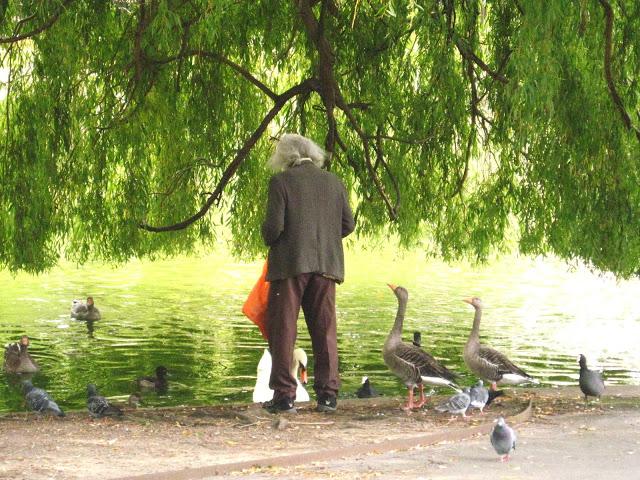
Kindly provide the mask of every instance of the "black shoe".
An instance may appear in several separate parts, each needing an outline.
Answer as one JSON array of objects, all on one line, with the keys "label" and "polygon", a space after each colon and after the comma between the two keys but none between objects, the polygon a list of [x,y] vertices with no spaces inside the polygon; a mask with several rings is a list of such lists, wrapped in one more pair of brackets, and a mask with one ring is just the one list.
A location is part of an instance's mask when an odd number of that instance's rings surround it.
[{"label": "black shoe", "polygon": [[335,396],[319,396],[316,409],[317,412],[335,412],[337,409],[337,400]]},{"label": "black shoe", "polygon": [[270,413],[274,414],[279,413],[288,413],[293,414],[297,413],[294,403],[294,401],[288,398],[283,398],[277,401],[271,400],[263,403],[262,407]]}]

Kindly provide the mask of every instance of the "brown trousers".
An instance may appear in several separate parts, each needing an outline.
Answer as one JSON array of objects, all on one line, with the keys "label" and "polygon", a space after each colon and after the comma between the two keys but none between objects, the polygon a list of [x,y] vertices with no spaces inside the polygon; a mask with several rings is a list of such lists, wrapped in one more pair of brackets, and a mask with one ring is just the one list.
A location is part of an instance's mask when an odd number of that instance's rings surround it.
[{"label": "brown trousers", "polygon": [[337,395],[340,384],[339,379],[336,328],[335,293],[335,281],[315,273],[305,273],[292,278],[272,281],[270,285],[267,315],[267,326],[269,334],[269,345],[272,357],[272,368],[269,387],[274,390],[274,400],[279,400],[284,397],[295,399],[297,383],[290,372],[294,347],[297,334],[297,322],[300,306],[302,306],[308,330],[311,336],[314,361],[314,389],[318,397]]}]

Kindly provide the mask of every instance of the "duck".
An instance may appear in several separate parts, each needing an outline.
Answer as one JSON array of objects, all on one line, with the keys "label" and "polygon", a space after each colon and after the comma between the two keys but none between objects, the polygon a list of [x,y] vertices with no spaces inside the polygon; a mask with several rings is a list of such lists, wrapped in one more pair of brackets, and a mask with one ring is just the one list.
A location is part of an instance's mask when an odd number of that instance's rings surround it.
[{"label": "duck", "polygon": [[[387,284],[394,293],[398,301],[398,308],[394,324],[383,346],[383,359],[388,368],[404,383],[408,390],[408,400],[403,409],[408,410],[420,407],[426,403],[424,392],[424,384],[436,386],[448,386],[459,392],[458,386],[453,382],[456,378],[455,374],[439,363],[433,356],[411,343],[402,341],[402,329],[408,298],[408,292],[405,288],[391,284]],[[420,398],[418,402],[414,403],[413,391],[417,385],[420,392]]]},{"label": "duck", "polygon": [[359,389],[357,390],[356,395],[359,398],[373,398],[381,395],[371,386],[369,378],[367,376],[363,376],[361,385]]},{"label": "duck", "polygon": [[145,376],[137,378],[136,381],[137,386],[142,389],[154,389],[159,392],[163,392],[167,390],[168,386],[168,382],[167,378],[168,372],[167,368],[163,366],[158,366],[155,370],[155,377],[151,376]]},{"label": "duck", "polygon": [[79,300],[72,300],[71,317],[79,320],[89,320],[93,321],[101,319],[101,314],[97,307],[95,306],[93,298],[90,295],[87,299],[86,304]]},{"label": "duck", "polygon": [[466,412],[469,407],[471,402],[470,390],[467,386],[463,391],[455,394],[447,400],[436,407],[435,410],[443,413],[448,412],[454,415],[459,413],[464,418],[466,418]]},{"label": "duck", "polygon": [[496,384],[513,385],[517,385],[525,383],[532,383],[539,384],[539,381],[532,377],[522,369],[514,364],[506,355],[492,348],[480,345],[479,334],[479,330],[483,306],[481,299],[477,297],[464,299],[463,301],[472,305],[475,310],[475,314],[472,329],[463,351],[463,359],[468,368],[478,377],[490,381],[492,390],[496,390]]},{"label": "duck", "polygon": [[496,452],[500,457],[501,462],[509,461],[510,454],[516,447],[517,436],[514,430],[508,425],[506,423],[503,417],[498,417],[496,421],[497,422],[490,434],[490,441]]},{"label": "duck", "polygon": [[[265,349],[257,367],[257,374],[256,383],[253,392],[253,403],[263,403],[272,400],[274,392],[269,387],[272,365],[272,358],[268,349]],[[293,350],[290,372],[292,377],[296,379],[297,385],[295,402],[310,402],[310,397],[304,386],[307,384],[307,370],[308,358],[306,352],[301,348],[297,348]]]},{"label": "duck", "polygon": [[601,371],[587,369],[587,359],[583,354],[579,354],[578,361],[580,366],[579,383],[580,388],[585,398],[585,402],[588,402],[588,396],[596,397],[599,399],[604,391],[605,387]]},{"label": "duck", "polygon": [[137,409],[140,405],[142,401],[142,395],[138,392],[133,392],[128,398],[127,402],[130,408]]},{"label": "duck", "polygon": [[36,387],[29,381],[24,381],[22,387],[26,403],[29,409],[40,413],[49,413],[64,418],[65,414],[55,401],[52,400],[48,393],[44,390]]},{"label": "duck", "polygon": [[34,373],[39,370],[39,366],[31,356],[28,351],[30,341],[28,336],[23,335],[19,342],[7,345],[5,348],[4,357],[4,370],[9,373],[15,374]]},{"label": "duck", "polygon": [[93,384],[87,384],[87,408],[91,417],[94,418],[101,418],[107,416],[122,416],[123,414],[122,410],[115,406],[111,405],[105,397],[99,395],[96,386]]},{"label": "duck", "polygon": [[413,334],[413,342],[412,340],[413,345],[418,346],[416,347],[421,347],[421,332],[417,331],[416,330]]}]

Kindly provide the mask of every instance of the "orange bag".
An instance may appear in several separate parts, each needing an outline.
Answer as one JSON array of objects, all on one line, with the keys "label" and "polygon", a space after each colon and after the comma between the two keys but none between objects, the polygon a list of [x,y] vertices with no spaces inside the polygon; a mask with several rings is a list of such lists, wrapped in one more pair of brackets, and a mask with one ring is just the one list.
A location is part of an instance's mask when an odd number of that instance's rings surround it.
[{"label": "orange bag", "polygon": [[265,262],[261,275],[249,295],[243,306],[242,311],[250,320],[258,326],[263,337],[268,341],[267,326],[267,310],[269,290],[269,282],[266,281],[267,267],[267,262]]}]

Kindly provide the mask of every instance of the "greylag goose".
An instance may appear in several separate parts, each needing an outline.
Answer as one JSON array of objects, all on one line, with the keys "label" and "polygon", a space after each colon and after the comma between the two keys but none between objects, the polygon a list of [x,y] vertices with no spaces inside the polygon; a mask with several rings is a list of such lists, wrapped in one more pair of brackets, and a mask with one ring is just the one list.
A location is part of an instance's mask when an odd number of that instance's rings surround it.
[{"label": "greylag goose", "polygon": [[[424,394],[424,384],[439,386],[448,386],[458,391],[458,389],[454,382],[456,376],[432,356],[420,348],[408,342],[403,342],[401,337],[408,296],[407,290],[400,286],[388,284],[398,299],[398,309],[394,324],[384,344],[383,351],[383,358],[385,363],[389,368],[406,386],[408,390],[408,400],[404,410],[421,407],[426,401]],[[413,390],[418,385],[420,392],[420,401],[415,405],[413,397]]]},{"label": "greylag goose", "polygon": [[587,369],[587,362],[586,357],[582,354],[580,354],[579,359],[580,370],[579,383],[580,388],[585,397],[585,402],[588,402],[588,396],[596,397],[599,399],[604,391],[605,387],[601,372],[594,370]]},{"label": "greylag goose", "polygon": [[435,408],[439,412],[448,412],[454,415],[459,414],[466,418],[466,412],[470,405],[471,400],[470,393],[470,389],[465,387],[462,392],[457,393],[449,398],[448,400],[442,403]]},{"label": "greylag goose", "polygon": [[371,398],[380,396],[380,394],[371,386],[369,378],[366,376],[362,376],[362,383],[359,389],[357,390],[356,395],[359,398]]},{"label": "greylag goose", "polygon": [[149,376],[140,377],[136,379],[136,383],[139,388],[144,389],[154,389],[159,392],[166,392],[168,386],[168,382],[167,378],[168,372],[167,368],[163,366],[158,366],[155,371],[156,375],[155,377]]},{"label": "greylag goose", "polygon": [[500,461],[503,462],[508,461],[511,451],[515,450],[517,437],[516,434],[512,428],[506,424],[503,417],[498,417],[497,422],[490,435],[490,441],[496,452],[501,456]]},{"label": "greylag goose", "polygon": [[90,415],[94,418],[101,418],[107,416],[122,416],[123,412],[117,407],[111,405],[105,397],[99,395],[96,386],[90,383],[87,387],[87,407]]},{"label": "greylag goose", "polygon": [[71,313],[71,317],[80,320],[100,320],[101,316],[100,312],[97,307],[95,307],[94,301],[92,297],[87,297],[86,304],[79,300],[73,300],[72,303]]},{"label": "greylag goose", "polygon": [[28,408],[39,413],[45,413],[49,412],[57,416],[64,417],[65,415],[56,402],[51,399],[48,393],[44,390],[36,387],[29,381],[23,381],[23,392],[25,395],[25,400]]},{"label": "greylag goose", "polygon": [[[272,365],[272,358],[268,349],[265,349],[257,367],[257,375],[256,382],[253,393],[253,403],[263,403],[272,400],[274,392],[269,387]],[[290,370],[292,377],[296,379],[297,385],[295,402],[306,402],[310,401],[310,397],[304,386],[307,382],[307,370],[308,358],[306,352],[301,348],[296,348],[293,352]]]},{"label": "greylag goose", "polygon": [[6,346],[4,354],[4,369],[9,373],[17,374],[28,373],[34,373],[38,371],[39,367],[28,352],[29,343],[29,336],[23,335],[20,340],[20,341]]},{"label": "greylag goose", "polygon": [[473,326],[463,352],[463,359],[468,368],[477,376],[492,382],[492,389],[496,390],[496,384],[516,385],[524,383],[540,383],[518,367],[503,354],[495,349],[481,345],[479,338],[479,330],[482,312],[482,302],[478,297],[464,299],[464,301],[474,307],[475,311]]}]

